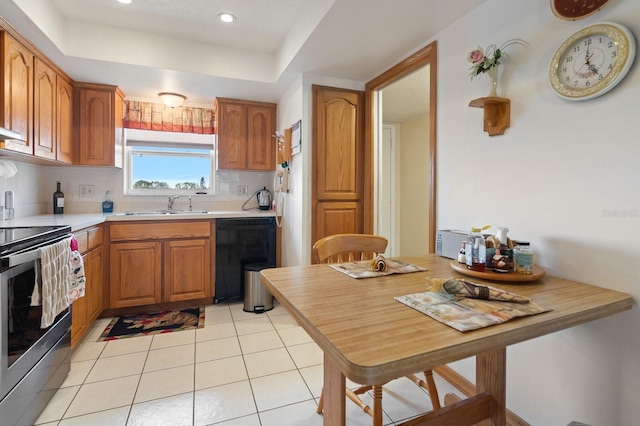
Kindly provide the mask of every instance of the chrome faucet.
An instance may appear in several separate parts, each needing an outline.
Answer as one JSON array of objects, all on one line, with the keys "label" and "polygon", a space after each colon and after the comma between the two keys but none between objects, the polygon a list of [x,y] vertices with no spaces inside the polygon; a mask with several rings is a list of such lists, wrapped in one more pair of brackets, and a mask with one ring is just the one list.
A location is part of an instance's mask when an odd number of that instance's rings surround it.
[{"label": "chrome faucet", "polygon": [[179,198],[179,196],[169,196],[168,199],[168,209],[169,211],[173,210],[173,206],[175,202],[175,200]]}]

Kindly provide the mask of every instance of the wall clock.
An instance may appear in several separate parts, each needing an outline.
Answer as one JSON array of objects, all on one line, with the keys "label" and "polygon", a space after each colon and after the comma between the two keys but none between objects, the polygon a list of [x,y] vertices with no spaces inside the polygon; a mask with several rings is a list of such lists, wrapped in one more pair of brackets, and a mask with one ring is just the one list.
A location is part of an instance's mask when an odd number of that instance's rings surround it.
[{"label": "wall clock", "polygon": [[602,22],[585,27],[567,38],[558,48],[551,62],[549,69],[549,78],[551,85],[557,94],[564,99],[577,101],[591,99],[606,93],[618,84],[625,76],[631,67],[636,53],[635,42],[633,35],[625,26],[610,22]]},{"label": "wall clock", "polygon": [[608,3],[609,0],[551,0],[551,7],[554,14],[561,19],[574,21],[577,19],[581,19],[597,12]]}]

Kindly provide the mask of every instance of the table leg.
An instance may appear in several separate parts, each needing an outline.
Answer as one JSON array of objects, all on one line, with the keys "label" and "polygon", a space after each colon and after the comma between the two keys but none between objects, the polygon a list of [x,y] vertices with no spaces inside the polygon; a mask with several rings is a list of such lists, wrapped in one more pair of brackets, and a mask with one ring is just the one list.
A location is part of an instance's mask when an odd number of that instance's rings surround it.
[{"label": "table leg", "polygon": [[486,426],[506,426],[506,349],[505,347],[477,354],[476,357],[476,393],[489,392],[493,400],[490,419],[479,423],[479,425]]},{"label": "table leg", "polygon": [[332,361],[326,353],[324,355],[324,382],[323,395],[324,405],[323,424],[326,426],[344,426],[346,422],[345,407],[345,390],[346,382],[345,377],[342,373]]}]

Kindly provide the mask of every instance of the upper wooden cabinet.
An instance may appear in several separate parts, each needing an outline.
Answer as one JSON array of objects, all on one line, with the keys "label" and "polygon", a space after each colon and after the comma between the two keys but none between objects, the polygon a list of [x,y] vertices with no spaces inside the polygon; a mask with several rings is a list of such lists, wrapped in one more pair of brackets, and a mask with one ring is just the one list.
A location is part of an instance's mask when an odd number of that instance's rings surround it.
[{"label": "upper wooden cabinet", "polygon": [[33,74],[34,54],[27,48],[5,32],[0,32],[2,52],[1,57],[1,66],[3,77],[1,100],[2,106],[1,126],[21,134],[22,140],[10,140],[0,141],[0,147],[26,154],[33,154],[32,135],[33,111]]},{"label": "upper wooden cabinet", "polygon": [[123,125],[123,103],[124,95],[120,89],[115,86],[84,83],[75,83],[76,124],[78,139],[78,157],[76,163],[80,165],[122,167],[123,163],[124,134]]},{"label": "upper wooden cabinet", "polygon": [[5,32],[2,32],[2,69],[4,77],[2,89],[3,117],[2,126],[20,133],[22,140],[4,140],[0,147],[12,151],[30,155],[38,158],[66,163],[72,163],[72,93],[70,84],[47,62],[34,54],[24,45]]},{"label": "upper wooden cabinet", "polygon": [[276,125],[276,104],[224,98],[216,98],[215,103],[216,117],[218,132],[218,169],[255,170],[275,170],[275,160],[276,142],[274,137]]},{"label": "upper wooden cabinet", "polygon": [[73,89],[70,83],[69,83],[58,75],[56,89],[57,90],[56,103],[57,112],[56,117],[56,159],[61,162],[72,163],[74,150],[73,139]]}]

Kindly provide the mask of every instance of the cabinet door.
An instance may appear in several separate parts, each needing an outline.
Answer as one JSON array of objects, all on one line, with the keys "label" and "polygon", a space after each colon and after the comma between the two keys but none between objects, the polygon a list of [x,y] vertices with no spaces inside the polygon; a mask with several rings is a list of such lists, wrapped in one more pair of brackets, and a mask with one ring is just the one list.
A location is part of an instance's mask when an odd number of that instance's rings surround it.
[{"label": "cabinet door", "polygon": [[143,242],[111,243],[110,248],[110,308],[116,308],[155,304],[162,302],[162,290],[161,286],[162,272],[161,262],[162,258],[162,243],[155,241]]},{"label": "cabinet door", "polygon": [[[89,329],[89,323],[87,320],[87,307],[88,309],[87,296],[75,300],[72,304],[72,316],[71,339],[72,346],[75,346],[82,338]],[[86,261],[86,255],[82,257]]]},{"label": "cabinet door", "polygon": [[57,75],[50,67],[37,58],[34,58],[34,93],[33,122],[34,130],[33,135],[34,155],[38,157],[54,160],[56,157],[56,125],[57,121],[56,114],[57,95],[56,82]]},{"label": "cabinet door", "polygon": [[314,108],[314,138],[312,172],[313,179],[312,188],[312,242],[335,233],[365,233],[364,202],[365,150],[362,130],[363,126],[364,94],[360,92],[317,86],[313,86]]},{"label": "cabinet door", "polygon": [[34,56],[28,49],[4,32],[1,33],[3,46],[2,67],[3,75],[2,98],[2,126],[19,133],[23,140],[6,140],[3,144],[4,148],[27,154],[33,154],[32,137],[33,109],[33,66]]},{"label": "cabinet door", "polygon": [[82,165],[104,166],[113,165],[114,131],[112,96],[111,92],[97,90],[81,89],[79,99],[79,120],[80,124],[79,163]]},{"label": "cabinet door", "polygon": [[164,246],[164,302],[171,302],[212,297],[212,279],[210,266],[212,261],[210,239],[193,239],[185,240],[165,241]]},{"label": "cabinet door", "polygon": [[86,281],[85,296],[87,303],[87,323],[92,324],[102,312],[104,308],[104,290],[103,267],[103,248],[100,246],[90,251],[84,258],[84,264]]},{"label": "cabinet door", "polygon": [[219,102],[217,110],[218,116],[218,169],[246,169],[247,113],[246,107],[242,105],[223,102]]},{"label": "cabinet door", "polygon": [[247,169],[252,170],[275,170],[275,155],[276,145],[274,136],[275,132],[275,108],[264,106],[248,106],[247,151]]},{"label": "cabinet door", "polygon": [[56,91],[57,89],[56,140],[56,160],[70,164],[73,162],[73,92],[72,87],[69,83],[59,76],[57,76]]}]

